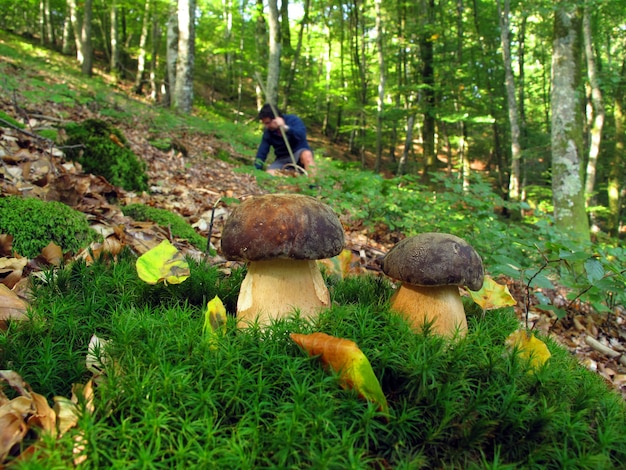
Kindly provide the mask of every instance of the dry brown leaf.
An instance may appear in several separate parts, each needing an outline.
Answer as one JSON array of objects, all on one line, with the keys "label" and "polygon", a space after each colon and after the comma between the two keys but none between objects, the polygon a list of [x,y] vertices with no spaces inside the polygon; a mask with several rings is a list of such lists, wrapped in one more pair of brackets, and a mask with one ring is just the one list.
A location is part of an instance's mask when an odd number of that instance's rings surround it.
[{"label": "dry brown leaf", "polygon": [[50,242],[47,246],[42,249],[41,256],[46,262],[54,266],[60,266],[63,259],[63,253],[61,247],[54,243],[55,242]]},{"label": "dry brown leaf", "polygon": [[57,436],[56,421],[56,414],[52,408],[49,405],[45,397],[35,392],[31,392],[32,400],[34,407],[34,413],[28,418],[27,423],[28,425],[36,427],[40,429],[45,433],[53,436]]},{"label": "dry brown leaf", "polygon": [[3,284],[0,284],[0,329],[6,329],[6,320],[21,321],[28,319],[26,312],[28,308],[28,304],[23,300],[19,298],[16,294]]},{"label": "dry brown leaf", "polygon": [[7,257],[12,256],[12,244],[14,237],[8,234],[0,234],[0,256]]},{"label": "dry brown leaf", "polygon": [[27,432],[28,428],[21,415],[13,411],[3,414],[0,411],[0,465],[14,446],[20,443]]}]

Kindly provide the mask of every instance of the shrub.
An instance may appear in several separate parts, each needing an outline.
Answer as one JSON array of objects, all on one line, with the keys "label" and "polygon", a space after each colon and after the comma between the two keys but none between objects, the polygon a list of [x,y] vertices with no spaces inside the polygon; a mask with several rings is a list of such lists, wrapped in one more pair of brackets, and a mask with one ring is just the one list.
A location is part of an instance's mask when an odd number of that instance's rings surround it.
[{"label": "shrub", "polygon": [[202,250],[206,250],[206,239],[197,233],[191,225],[181,216],[164,209],[147,206],[140,204],[132,204],[122,207],[123,214],[139,221],[150,221],[164,227],[168,227],[174,236],[186,239],[196,247]]},{"label": "shrub", "polygon": [[71,123],[66,127],[67,137],[65,145],[78,147],[67,149],[66,154],[67,158],[79,162],[87,172],[103,176],[111,183],[128,190],[143,191],[148,189],[148,177],[146,173],[146,164],[133,153],[127,146],[127,141],[121,132],[104,121],[92,119],[88,119],[79,124]]},{"label": "shrub", "polygon": [[12,196],[0,198],[0,232],[14,236],[13,249],[21,255],[26,257],[33,258],[39,255],[42,249],[52,241],[61,247],[64,252],[75,252],[87,246],[97,238],[97,233],[90,228],[84,215],[64,204],[55,201],[47,202],[33,198],[23,198]]}]

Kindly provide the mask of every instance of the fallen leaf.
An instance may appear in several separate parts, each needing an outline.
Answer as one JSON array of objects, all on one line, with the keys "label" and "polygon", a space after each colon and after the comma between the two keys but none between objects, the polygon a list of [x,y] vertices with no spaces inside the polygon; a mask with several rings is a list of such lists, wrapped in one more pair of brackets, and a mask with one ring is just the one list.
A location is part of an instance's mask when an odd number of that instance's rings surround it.
[{"label": "fallen leaf", "polygon": [[226,325],[227,317],[226,310],[220,298],[216,295],[212,300],[208,302],[203,328],[203,333],[210,345],[211,350],[216,348],[216,341],[218,337],[226,332]]},{"label": "fallen leaf", "polygon": [[0,283],[0,329],[6,329],[6,320],[23,321],[28,319],[26,313],[28,305],[25,301],[21,299],[5,285]]},{"label": "fallen leaf", "polygon": [[108,357],[105,352],[105,348],[110,342],[102,339],[95,335],[92,335],[88,347],[88,351],[86,357],[86,368],[96,376],[101,375],[103,372],[104,368],[108,361]]},{"label": "fallen leaf", "polygon": [[60,266],[63,259],[63,253],[61,247],[54,243],[55,242],[50,242],[47,246],[42,249],[41,255],[46,262],[54,266]]},{"label": "fallen leaf", "polygon": [[513,351],[517,351],[518,355],[522,358],[529,361],[530,366],[533,370],[537,370],[550,358],[551,354],[544,342],[537,338],[530,332],[523,329],[519,329],[510,334],[505,341],[505,344]]},{"label": "fallen leaf", "polygon": [[490,276],[485,276],[483,286],[479,291],[468,291],[472,299],[485,311],[493,309],[516,305],[516,301],[512,296],[507,286],[498,284]]},{"label": "fallen leaf", "polygon": [[24,422],[21,415],[13,411],[4,413],[0,407],[0,464],[3,462],[13,447],[20,443],[28,431],[28,427]]},{"label": "fallen leaf", "polygon": [[323,363],[333,369],[339,376],[342,387],[354,389],[363,398],[378,404],[380,411],[387,414],[389,410],[386,398],[368,359],[354,341],[335,337],[319,332],[306,335],[294,333],[290,335],[293,341],[309,353],[310,357],[319,355]]},{"label": "fallen leaf", "polygon": [[185,281],[189,277],[190,273],[189,266],[184,257],[168,240],[163,240],[160,244],[143,254],[137,259],[136,266],[139,277],[145,282],[149,284],[156,284],[162,281],[166,284],[179,284]]}]

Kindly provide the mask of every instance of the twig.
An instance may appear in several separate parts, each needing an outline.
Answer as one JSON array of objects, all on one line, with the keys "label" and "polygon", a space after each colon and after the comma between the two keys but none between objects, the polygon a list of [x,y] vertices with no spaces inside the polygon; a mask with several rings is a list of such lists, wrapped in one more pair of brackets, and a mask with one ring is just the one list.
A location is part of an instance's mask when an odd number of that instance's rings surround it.
[{"label": "twig", "polygon": [[600,352],[605,355],[617,360],[621,365],[626,366],[626,357],[624,354],[620,353],[601,343],[595,339],[589,336],[585,336],[585,342],[594,349]]}]

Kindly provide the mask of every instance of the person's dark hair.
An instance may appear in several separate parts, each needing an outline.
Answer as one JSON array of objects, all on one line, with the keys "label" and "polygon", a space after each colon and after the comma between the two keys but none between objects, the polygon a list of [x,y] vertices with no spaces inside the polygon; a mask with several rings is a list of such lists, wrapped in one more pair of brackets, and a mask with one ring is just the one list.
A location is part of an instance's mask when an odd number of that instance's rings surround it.
[{"label": "person's dark hair", "polygon": [[[264,104],[260,110],[258,115],[258,119],[261,120],[266,117],[272,119],[276,117],[272,109],[272,106],[268,103]],[[278,109],[277,108],[277,112],[279,116],[282,116],[282,112]]]}]

